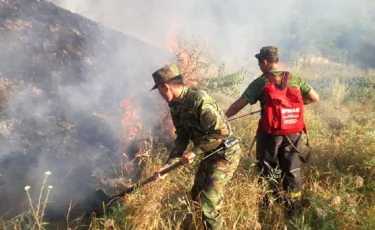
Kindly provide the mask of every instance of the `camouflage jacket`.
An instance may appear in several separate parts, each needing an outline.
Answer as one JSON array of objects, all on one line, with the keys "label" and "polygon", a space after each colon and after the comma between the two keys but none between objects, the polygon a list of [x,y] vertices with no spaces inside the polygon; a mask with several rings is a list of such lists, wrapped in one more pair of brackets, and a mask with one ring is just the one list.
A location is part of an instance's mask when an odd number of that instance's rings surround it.
[{"label": "camouflage jacket", "polygon": [[204,152],[208,152],[217,148],[222,142],[226,138],[230,135],[230,127],[227,123],[226,117],[222,111],[219,108],[215,100],[202,90],[184,87],[179,100],[169,103],[171,113],[174,126],[175,126],[177,136],[175,140],[174,147],[170,153],[169,160],[182,156],[188,145],[190,140],[194,143],[194,147],[193,151],[195,151],[199,148]]}]

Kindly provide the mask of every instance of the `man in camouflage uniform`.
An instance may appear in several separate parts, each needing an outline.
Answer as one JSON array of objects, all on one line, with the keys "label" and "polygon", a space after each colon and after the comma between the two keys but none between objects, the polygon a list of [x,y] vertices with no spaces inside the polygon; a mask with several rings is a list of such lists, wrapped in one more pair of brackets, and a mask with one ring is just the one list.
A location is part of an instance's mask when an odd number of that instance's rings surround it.
[{"label": "man in camouflage uniform", "polygon": [[[202,160],[199,166],[191,192],[193,201],[200,202],[202,213],[203,222],[206,229],[221,229],[221,221],[220,210],[223,203],[223,199],[224,187],[232,177],[235,170],[239,164],[240,152],[240,145],[236,144],[226,150],[222,150],[210,156],[208,155],[222,146],[223,141],[233,138],[229,125],[224,114],[219,108],[215,100],[202,90],[189,88],[184,85],[182,76],[179,71],[178,67],[174,64],[170,64],[154,72],[152,76],[155,82],[155,86],[151,90],[158,88],[160,94],[166,101],[169,105],[177,136],[174,143],[174,147],[171,151],[167,162],[167,166],[177,161],[180,160],[185,164],[191,164],[199,147],[207,158]],[[190,140],[194,143],[194,148],[190,151],[185,152]],[[167,167],[163,166],[158,172]],[[157,172],[155,175],[160,178]]]},{"label": "man in camouflage uniform", "polygon": [[[300,209],[301,185],[300,155],[301,149],[301,133],[297,133],[289,135],[271,135],[266,133],[259,128],[256,136],[257,143],[256,150],[258,163],[258,167],[261,172],[261,177],[268,178],[271,176],[271,172],[279,166],[282,173],[283,190],[287,191],[287,214],[292,215]],[[269,81],[264,74],[257,78],[249,85],[240,98],[231,105],[226,113],[228,118],[236,114],[248,104],[252,105],[259,101],[261,106],[263,115],[265,102],[264,87]],[[280,68],[279,63],[278,48],[273,46],[262,47],[259,53],[254,56],[258,59],[258,65],[263,73],[271,72],[275,78],[276,82],[280,83],[283,71]],[[305,105],[318,101],[319,97],[315,90],[304,80],[292,74],[288,78],[288,85],[299,90],[302,96]]]}]

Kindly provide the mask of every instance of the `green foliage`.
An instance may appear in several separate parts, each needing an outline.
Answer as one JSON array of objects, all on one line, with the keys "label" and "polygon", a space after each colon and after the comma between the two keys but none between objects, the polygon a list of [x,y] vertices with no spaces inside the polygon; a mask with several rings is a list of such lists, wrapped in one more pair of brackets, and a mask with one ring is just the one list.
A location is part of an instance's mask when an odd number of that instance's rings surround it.
[{"label": "green foliage", "polygon": [[209,78],[204,78],[199,81],[198,82],[200,87],[208,91],[209,92],[220,92],[226,95],[232,96],[233,97],[237,97],[239,96],[239,92],[237,88],[237,86],[241,84],[244,80],[244,77],[248,74],[248,70],[242,69],[236,72],[232,73],[226,73],[225,70],[225,64],[220,64],[217,76],[207,77]]},{"label": "green foliage", "polygon": [[371,101],[375,104],[375,75],[371,76],[367,75],[367,76],[360,78],[356,78],[350,79],[350,92],[349,96],[352,101]]}]

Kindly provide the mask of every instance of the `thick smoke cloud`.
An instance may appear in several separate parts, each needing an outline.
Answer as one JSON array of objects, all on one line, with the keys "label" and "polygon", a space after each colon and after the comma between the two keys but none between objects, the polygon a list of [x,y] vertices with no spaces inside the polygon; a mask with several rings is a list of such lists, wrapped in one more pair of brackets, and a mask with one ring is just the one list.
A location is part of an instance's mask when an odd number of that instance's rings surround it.
[{"label": "thick smoke cloud", "polygon": [[[122,164],[132,159],[130,154],[136,154],[138,140],[120,141],[122,135],[127,134],[121,119],[126,111],[120,105],[125,98],[130,100],[134,110],[140,114],[139,120],[142,124],[144,133],[150,133],[159,119],[160,98],[157,94],[148,92],[152,85],[151,72],[172,58],[168,51],[143,42],[133,37],[102,26],[83,17],[58,8],[54,4],[42,1],[13,0],[0,2],[1,34],[0,46],[2,50],[0,57],[1,97],[1,116],[0,185],[0,216],[9,217],[15,215],[28,208],[24,186],[31,185],[30,191],[34,199],[38,197],[40,186],[47,170],[52,172],[48,183],[54,186],[49,206],[65,212],[70,200],[80,200],[97,189],[98,185],[94,176],[115,176]],[[137,173],[129,172],[125,177],[134,178]],[[129,159],[122,159],[122,152],[129,153]],[[9,87],[5,82],[11,82]]]},{"label": "thick smoke cloud", "polygon": [[97,6],[91,1],[82,1],[76,1],[75,8],[76,12],[80,12],[88,17],[98,20],[104,24],[129,34],[133,34],[138,37],[146,41],[159,46],[165,47],[176,38],[179,34],[189,36],[193,35],[207,40],[212,47],[225,62],[235,68],[239,68],[249,62],[255,63],[253,60],[254,53],[258,51],[260,46],[268,44],[277,44],[279,39],[283,37],[282,30],[290,16],[283,13],[275,13],[276,8],[280,12],[289,12],[294,2],[293,0],[283,1],[283,3],[275,1],[271,2],[247,1],[186,1],[182,2],[169,0],[163,1],[112,1],[101,3]]},{"label": "thick smoke cloud", "polygon": [[[233,71],[242,67],[256,66],[255,54],[261,46],[270,45],[278,45],[281,49],[281,53],[286,61],[294,61],[300,56],[315,54],[317,56],[322,55],[337,61],[351,61],[361,64],[370,63],[370,58],[365,59],[361,53],[368,48],[374,49],[368,41],[375,33],[373,26],[375,4],[372,0],[316,1],[298,0],[274,1],[233,1],[215,0],[201,1],[194,0],[188,1],[159,0],[123,1],[114,0],[110,1],[78,0],[74,2],[75,11],[111,27],[135,36],[151,43],[164,47],[179,33],[188,36],[194,35],[208,40],[210,46],[216,51],[218,61],[224,61]],[[357,58],[364,59],[358,62]],[[73,4],[73,0],[67,1]]]}]

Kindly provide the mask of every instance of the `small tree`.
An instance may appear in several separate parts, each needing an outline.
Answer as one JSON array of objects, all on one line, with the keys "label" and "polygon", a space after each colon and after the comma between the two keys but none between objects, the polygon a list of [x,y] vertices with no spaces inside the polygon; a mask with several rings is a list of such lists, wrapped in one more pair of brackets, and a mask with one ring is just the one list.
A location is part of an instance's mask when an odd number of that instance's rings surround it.
[{"label": "small tree", "polygon": [[208,48],[206,41],[196,39],[192,38],[188,40],[181,37],[176,44],[171,46],[176,56],[177,62],[184,77],[185,84],[192,87],[198,87],[207,91],[215,92],[219,91],[231,96],[235,96],[239,93],[235,88],[244,80],[244,76],[249,72],[243,69],[233,73],[226,73],[225,64],[216,64],[213,60],[213,51]]},{"label": "small tree", "polygon": [[[239,91],[235,88],[244,80],[244,76],[249,72],[243,69],[233,73],[227,73],[225,70],[225,65],[223,64],[218,65],[212,60],[213,51],[208,48],[207,42],[192,37],[191,39],[179,38],[176,43],[171,45],[171,47],[176,57],[177,63],[184,78],[184,83],[190,87],[196,87],[207,91],[208,92],[220,92],[230,96],[238,96]],[[164,140],[172,140],[174,132],[173,124],[166,104],[162,104],[162,110],[165,111],[157,127],[157,132],[162,133]]]}]

